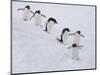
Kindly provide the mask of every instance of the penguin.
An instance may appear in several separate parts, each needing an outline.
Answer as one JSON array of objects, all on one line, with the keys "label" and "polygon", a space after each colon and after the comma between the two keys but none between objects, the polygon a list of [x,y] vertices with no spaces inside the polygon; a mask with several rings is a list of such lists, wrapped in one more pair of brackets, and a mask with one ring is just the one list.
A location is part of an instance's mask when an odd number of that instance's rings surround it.
[{"label": "penguin", "polygon": [[57,38],[58,41],[65,44],[69,34],[68,33],[70,32],[69,28],[64,28],[62,31],[60,38],[61,37],[60,39]]},{"label": "penguin", "polygon": [[51,17],[47,20],[46,24],[44,32],[45,31],[49,33],[51,32],[54,25],[59,23],[56,21],[57,20]]},{"label": "penguin", "polygon": [[42,17],[46,18],[46,16],[40,13],[42,12],[40,10],[36,10],[38,11],[34,11],[36,12],[31,16],[30,21],[34,16],[34,23],[37,27],[38,25],[41,26],[42,22],[42,18],[41,20]]},{"label": "penguin", "polygon": [[80,45],[77,45],[76,43],[73,43],[72,46],[67,48],[68,49],[70,49],[71,47],[72,51],[72,59],[79,60],[79,53],[80,49],[84,46]]},{"label": "penguin", "polygon": [[74,33],[68,35],[74,35],[74,43],[77,43],[75,44],[80,45],[80,37],[83,37],[84,39],[84,35],[80,33],[82,32],[81,31],[77,31]]},{"label": "penguin", "polygon": [[30,18],[31,14],[34,14],[29,5],[27,5],[23,8],[20,8],[16,10],[19,11],[19,10],[23,11],[23,19],[24,21],[28,21]]}]

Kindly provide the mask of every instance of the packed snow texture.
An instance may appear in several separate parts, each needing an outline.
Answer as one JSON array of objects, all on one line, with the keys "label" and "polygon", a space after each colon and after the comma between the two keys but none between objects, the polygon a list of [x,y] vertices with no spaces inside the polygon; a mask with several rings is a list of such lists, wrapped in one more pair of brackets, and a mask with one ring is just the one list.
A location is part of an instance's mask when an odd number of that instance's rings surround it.
[{"label": "packed snow texture", "polygon": [[[90,69],[95,68],[95,7],[89,6],[84,6],[66,5],[52,4],[38,3],[22,2],[18,2],[14,1],[13,3],[12,1],[12,72],[15,73],[19,73],[36,72],[55,71],[63,70],[67,70],[86,69]],[[60,35],[63,28],[65,28],[66,27],[68,28],[72,31],[69,33],[77,32],[75,31],[80,30],[85,37],[86,38],[81,38],[81,45],[83,45],[85,46],[81,49],[79,54],[80,60],[73,60],[71,57],[71,49],[66,49],[73,44],[73,36],[69,36],[66,44],[66,45],[63,44],[57,41],[56,38],[60,38]],[[18,8],[23,8],[27,5],[31,5],[31,9],[34,13],[37,10],[41,10],[42,14],[46,15],[46,18],[42,18],[42,27],[34,25],[34,18],[30,21],[23,21],[22,14],[23,16],[23,11],[17,11]],[[55,18],[58,22],[58,24],[54,25],[52,33],[48,33],[44,31],[43,31],[45,27],[45,23],[49,17],[51,17]]]}]

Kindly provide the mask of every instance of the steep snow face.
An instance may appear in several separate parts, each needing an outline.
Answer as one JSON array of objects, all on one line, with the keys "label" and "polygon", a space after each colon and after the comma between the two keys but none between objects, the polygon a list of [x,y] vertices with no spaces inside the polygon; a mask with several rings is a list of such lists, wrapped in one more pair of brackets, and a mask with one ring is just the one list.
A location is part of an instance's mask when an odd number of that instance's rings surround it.
[{"label": "steep snow face", "polygon": [[[13,32],[12,41],[12,72],[14,73],[18,73],[37,72],[52,71],[67,70],[84,69],[88,69],[95,68],[95,9],[94,7],[80,6],[66,5],[48,4],[33,3],[21,2],[13,2],[12,13],[12,34]],[[77,61],[72,59],[71,50],[67,48],[73,44],[74,37],[73,36],[69,36],[67,39],[67,41],[66,45],[63,44],[57,41],[56,38],[60,36],[61,32],[62,29],[66,27],[68,28],[72,31],[70,32],[75,32],[78,30],[80,30],[85,36],[85,38],[79,38],[81,39],[80,44],[84,45],[84,47],[83,48],[79,50],[79,56],[80,60]],[[22,11],[18,12],[17,9],[23,7],[27,5],[30,5],[32,10],[34,11],[40,9],[42,13],[46,15],[46,19],[43,18],[42,21],[42,27],[34,25],[33,20],[29,21],[23,21],[22,18]],[[45,27],[45,23],[48,18],[52,16],[58,21],[58,24],[53,27],[52,33],[48,33],[44,31],[43,31]]]}]

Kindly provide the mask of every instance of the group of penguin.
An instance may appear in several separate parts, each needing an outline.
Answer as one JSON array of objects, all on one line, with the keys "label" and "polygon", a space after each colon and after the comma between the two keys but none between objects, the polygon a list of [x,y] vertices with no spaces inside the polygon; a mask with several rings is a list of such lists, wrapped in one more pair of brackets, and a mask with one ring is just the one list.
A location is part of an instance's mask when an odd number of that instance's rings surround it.
[{"label": "group of penguin", "polygon": [[[80,37],[83,37],[84,39],[84,35],[81,34],[81,31],[77,31],[74,33],[70,33],[69,34],[70,30],[69,28],[64,28],[61,33],[60,38],[56,38],[59,42],[65,44],[66,40],[67,40],[68,36],[74,35],[74,44],[73,42],[72,46],[71,46],[66,49],[70,49],[71,47],[72,51],[72,59],[79,60],[79,50],[82,46],[83,48],[83,45],[80,45]],[[41,27],[41,23],[42,23],[41,17],[47,18],[46,17],[44,14],[42,14],[40,10],[35,11],[35,13],[32,11],[29,5],[27,5],[23,8],[16,9],[19,11],[20,10],[24,11],[23,12],[23,20],[26,21],[31,20],[33,17],[34,19],[35,26],[36,25]],[[54,25],[54,24],[58,24],[58,23],[55,18],[50,17],[47,21],[46,24],[44,31],[48,32],[49,34],[51,32]],[[32,14],[32,15],[30,18],[30,14]]]}]

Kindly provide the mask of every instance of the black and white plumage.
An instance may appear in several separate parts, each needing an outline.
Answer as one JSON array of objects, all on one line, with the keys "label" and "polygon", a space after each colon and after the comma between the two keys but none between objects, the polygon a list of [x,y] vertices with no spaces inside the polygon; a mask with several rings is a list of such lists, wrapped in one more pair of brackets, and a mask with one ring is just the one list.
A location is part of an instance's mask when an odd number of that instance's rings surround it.
[{"label": "black and white plumage", "polygon": [[79,53],[80,49],[84,46],[82,45],[78,45],[75,43],[73,43],[72,46],[67,48],[68,49],[70,49],[71,47],[72,51],[72,59],[79,60]]},{"label": "black and white plumage", "polygon": [[29,5],[25,6],[25,8],[30,9],[31,9]]},{"label": "black and white plumage", "polygon": [[57,20],[51,17],[47,20],[46,24],[44,32],[45,31],[49,33],[51,32],[54,25],[58,23],[59,22],[55,21]]},{"label": "black and white plumage", "polygon": [[28,21],[30,19],[30,15],[33,14],[33,11],[32,11],[30,6],[28,5],[27,4],[24,8],[20,8],[16,10],[19,11],[21,11],[19,10],[23,11],[23,15],[22,13],[23,16],[23,20],[25,21]]},{"label": "black and white plumage", "polygon": [[42,17],[46,18],[46,16],[42,14],[40,10],[39,10],[35,11],[35,12],[30,19],[30,21],[33,17],[34,19],[34,24],[37,25],[41,26],[42,22],[42,18],[41,20]]},{"label": "black and white plumage", "polygon": [[68,33],[70,32],[69,28],[64,28],[62,31],[60,38],[61,37],[60,39],[57,38],[58,41],[60,41],[60,42],[65,44],[69,34]]},{"label": "black and white plumage", "polygon": [[25,9],[30,10],[31,9],[29,5],[27,5],[23,8],[21,8],[17,9],[17,11],[21,10],[24,11]]},{"label": "black and white plumage", "polygon": [[81,31],[77,31],[74,33],[68,34],[70,35],[74,35],[74,43],[77,43],[75,44],[80,45],[80,37],[83,37],[84,39],[84,35],[80,33],[82,32]]}]

